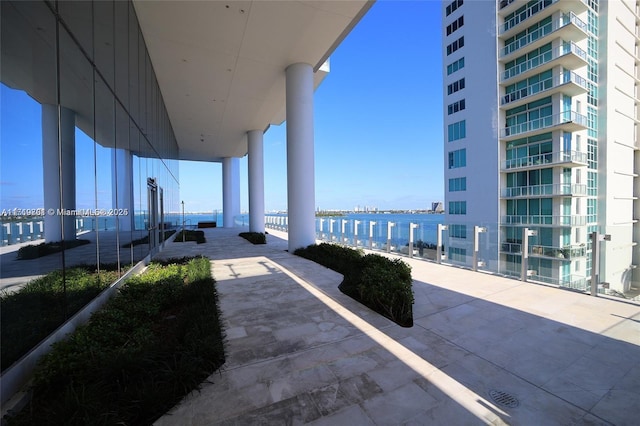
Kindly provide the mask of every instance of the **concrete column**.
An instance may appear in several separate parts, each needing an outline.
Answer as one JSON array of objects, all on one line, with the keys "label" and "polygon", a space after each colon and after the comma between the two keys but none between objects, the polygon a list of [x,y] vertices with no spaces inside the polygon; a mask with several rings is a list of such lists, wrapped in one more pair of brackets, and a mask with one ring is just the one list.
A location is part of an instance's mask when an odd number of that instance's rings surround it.
[{"label": "concrete column", "polygon": [[130,150],[122,149],[112,149],[112,205],[114,209],[118,209],[119,211],[126,210],[128,215],[117,215],[118,225],[119,231],[131,231],[133,228],[133,220],[134,216],[133,211],[133,157]]},{"label": "concrete column", "polygon": [[59,209],[76,210],[75,141],[75,112],[60,106],[60,113],[57,105],[43,104],[42,109],[43,170],[44,206],[45,210],[44,227],[45,242],[54,242],[63,240],[74,240],[76,236],[75,215],[59,215]]},{"label": "concrete column", "polygon": [[239,173],[239,159],[236,158],[227,157],[223,159],[222,167],[223,171],[223,226],[226,228],[234,228],[234,216],[240,215],[240,196]]},{"label": "concrete column", "polygon": [[264,210],[265,212],[264,195],[264,172],[263,149],[263,130],[253,130],[248,132],[248,172],[249,212],[249,223],[250,231],[264,233],[265,229]]},{"label": "concrete column", "polygon": [[313,115],[313,69],[311,65],[303,63],[295,63],[286,68],[286,96],[287,152],[288,222],[288,245],[290,253],[298,248],[307,246],[315,243],[315,194],[314,171],[314,138]]}]

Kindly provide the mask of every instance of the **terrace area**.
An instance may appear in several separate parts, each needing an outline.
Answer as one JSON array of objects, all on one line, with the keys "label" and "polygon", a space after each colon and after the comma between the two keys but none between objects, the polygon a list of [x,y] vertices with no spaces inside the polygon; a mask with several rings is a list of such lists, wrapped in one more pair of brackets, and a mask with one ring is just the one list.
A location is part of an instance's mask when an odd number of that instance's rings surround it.
[{"label": "terrace area", "polygon": [[342,294],[338,289],[341,275],[287,252],[286,234],[270,229],[267,244],[254,246],[236,235],[241,229],[205,229],[207,243],[167,244],[161,258],[200,254],[211,257],[227,338],[227,360],[224,367],[155,424],[159,425],[264,424],[453,424],[633,424],[640,399],[640,306],[633,305],[403,257],[413,268],[415,303],[413,328],[402,328]]}]

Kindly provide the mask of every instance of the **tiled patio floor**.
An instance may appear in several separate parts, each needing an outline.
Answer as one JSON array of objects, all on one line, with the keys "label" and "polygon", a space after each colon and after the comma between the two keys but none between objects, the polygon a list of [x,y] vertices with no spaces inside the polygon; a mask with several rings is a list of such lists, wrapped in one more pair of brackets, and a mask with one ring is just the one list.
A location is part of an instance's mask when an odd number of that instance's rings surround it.
[{"label": "tiled patio floor", "polygon": [[[227,335],[227,363],[201,387],[158,421],[156,425],[271,425],[294,424],[333,425],[459,425],[488,424],[543,425],[600,424],[637,425],[640,402],[640,306],[632,305],[407,258],[413,269],[415,299],[413,328],[401,328],[338,292],[341,275],[286,252],[286,234],[270,231],[267,246],[255,246],[236,236],[239,230],[206,229],[207,244],[172,243],[160,254],[163,258],[201,253],[211,258]],[[502,406],[491,398],[491,391],[499,392],[516,407]]]}]

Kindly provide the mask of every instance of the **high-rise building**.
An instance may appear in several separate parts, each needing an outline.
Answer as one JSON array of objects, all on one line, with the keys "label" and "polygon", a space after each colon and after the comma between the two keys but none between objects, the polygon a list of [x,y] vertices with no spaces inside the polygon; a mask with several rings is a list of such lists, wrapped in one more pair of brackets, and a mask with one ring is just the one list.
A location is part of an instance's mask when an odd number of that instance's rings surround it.
[{"label": "high-rise building", "polygon": [[636,44],[640,37],[640,2],[633,0],[505,0],[492,2],[455,0],[443,3],[445,206],[449,234],[447,252],[450,261],[468,264],[479,259],[488,270],[520,276],[523,256],[523,228],[533,230],[527,253],[531,280],[582,290],[588,289],[592,272],[592,231],[611,235],[610,241],[600,242],[599,283],[607,281],[610,293],[638,294],[640,254],[640,179],[640,146],[637,136],[640,119],[640,52]]}]

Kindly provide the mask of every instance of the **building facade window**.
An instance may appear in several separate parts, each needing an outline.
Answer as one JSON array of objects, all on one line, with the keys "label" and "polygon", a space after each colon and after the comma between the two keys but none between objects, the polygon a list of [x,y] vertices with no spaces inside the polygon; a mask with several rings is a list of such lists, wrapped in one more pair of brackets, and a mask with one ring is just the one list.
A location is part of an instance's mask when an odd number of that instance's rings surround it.
[{"label": "building facade window", "polygon": [[516,134],[551,126],[553,122],[552,114],[553,110],[551,102],[552,97],[547,97],[506,111],[506,127],[508,131],[507,135],[510,134]]},{"label": "building facade window", "polygon": [[453,192],[466,191],[466,177],[461,177],[459,178],[452,178],[448,180],[449,192]]},{"label": "building facade window", "polygon": [[462,149],[458,150],[452,151],[448,153],[448,168],[450,169],[464,167],[466,166],[466,149]]},{"label": "building facade window", "polygon": [[456,81],[452,83],[447,86],[447,94],[449,95],[465,88],[465,78]]},{"label": "building facade window", "polygon": [[455,72],[463,68],[464,68],[465,63],[464,61],[464,57],[461,58],[448,65],[447,66],[447,75],[450,75]]},{"label": "building facade window", "polygon": [[463,0],[454,0],[453,2],[446,6],[446,16],[448,16],[456,10],[461,6],[463,5]]},{"label": "building facade window", "polygon": [[466,137],[466,119],[458,122],[454,123],[448,125],[447,132],[448,141],[451,142],[457,140],[462,139]]},{"label": "building facade window", "polygon": [[460,16],[459,18],[455,20],[450,24],[446,27],[446,35],[448,36],[460,28],[464,25],[464,16]]},{"label": "building facade window", "polygon": [[461,99],[461,100],[455,102],[449,105],[448,106],[448,115],[450,115],[456,113],[465,109],[466,105],[465,99]]},{"label": "building facade window", "polygon": [[449,226],[449,233],[450,237],[464,239],[468,238],[467,237],[467,226],[462,224],[452,224],[450,225]]},{"label": "building facade window", "polygon": [[466,261],[466,249],[462,248],[454,247],[449,247],[449,258],[451,261],[464,262]]},{"label": "building facade window", "polygon": [[505,62],[505,70],[503,74],[503,79],[508,79],[516,76],[528,70],[539,66],[553,59],[552,43],[548,43],[521,56],[511,61]]},{"label": "building facade window", "polygon": [[467,211],[466,206],[466,201],[451,201],[450,200],[448,208],[449,206],[448,213],[451,215],[466,215]]},{"label": "building facade window", "polygon": [[464,47],[464,36],[463,36],[448,45],[447,46],[447,55],[449,55],[461,48]]}]

